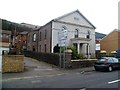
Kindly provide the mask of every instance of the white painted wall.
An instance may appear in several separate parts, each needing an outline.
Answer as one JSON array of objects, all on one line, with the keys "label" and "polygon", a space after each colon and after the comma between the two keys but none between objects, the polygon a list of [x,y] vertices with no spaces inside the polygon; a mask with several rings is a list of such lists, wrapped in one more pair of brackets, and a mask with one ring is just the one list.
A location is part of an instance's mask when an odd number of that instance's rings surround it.
[{"label": "white painted wall", "polygon": [[[9,52],[9,48],[4,47],[0,47],[0,72],[2,71],[2,51],[5,50]],[[0,73],[0,74],[1,74],[2,73]]]},{"label": "white painted wall", "polygon": [[71,14],[66,16],[59,19],[57,20],[64,22],[72,23],[85,26],[92,27],[80,14],[76,11],[77,12],[75,12]]},{"label": "white painted wall", "polygon": [[[58,34],[59,30],[61,30],[64,25],[67,29],[68,31],[67,47],[69,44],[70,46],[70,39],[75,38],[74,35],[75,37],[75,29],[78,29],[79,31],[79,36],[77,37],[86,38],[86,36],[88,33],[89,30],[90,32],[90,37],[91,41],[89,41],[90,49],[89,48],[90,53],[96,54],[95,53],[95,32],[94,28],[81,14],[77,11],[74,12],[72,12],[56,19],[54,20],[56,21],[52,21],[52,51],[53,53],[53,49],[56,44],[58,44]],[[84,48],[86,48],[84,43],[83,49]],[[86,52],[85,50],[84,53]]]},{"label": "white painted wall", "polygon": [[52,22],[52,51],[54,47],[57,43],[58,45],[58,31],[62,29],[62,26],[66,26],[68,31],[68,37],[67,42],[67,46],[70,45],[70,39],[73,38],[74,38],[75,30],[75,29],[79,29],[79,37],[81,37],[85,38],[88,31],[90,31],[90,35],[91,33],[90,37],[92,40],[90,42],[90,51],[91,53],[95,53],[95,30],[93,29],[84,27],[78,26],[67,24],[62,23],[58,22]]}]

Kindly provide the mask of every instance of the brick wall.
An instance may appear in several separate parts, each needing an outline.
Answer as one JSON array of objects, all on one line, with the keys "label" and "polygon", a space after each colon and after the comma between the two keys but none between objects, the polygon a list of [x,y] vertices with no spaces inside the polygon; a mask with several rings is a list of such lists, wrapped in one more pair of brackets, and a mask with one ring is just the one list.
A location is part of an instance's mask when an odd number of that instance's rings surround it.
[{"label": "brick wall", "polygon": [[[51,27],[51,23],[49,23],[44,26],[40,28],[39,33],[38,46],[38,52],[45,52],[50,53],[51,51],[51,43],[52,37],[51,33],[52,35]],[[46,46],[46,51],[45,48],[45,44]],[[40,36],[41,34],[41,38]],[[46,35],[45,36],[45,34],[46,34]],[[57,37],[56,36],[56,38],[57,38]]]},{"label": "brick wall", "polygon": [[119,35],[120,33],[120,32],[116,31],[114,31],[112,32],[107,36],[103,39],[101,40],[100,44],[101,50],[106,50],[108,52],[120,49],[120,46],[117,45],[120,45],[119,39],[120,41],[120,35],[118,37],[118,33]]},{"label": "brick wall", "polygon": [[[32,51],[33,51],[33,47],[35,50],[35,52],[38,52],[38,41],[39,35],[38,30],[35,30],[28,33],[28,35],[27,48],[27,50]],[[33,34],[36,34],[36,40],[34,42],[33,39]]]},{"label": "brick wall", "polygon": [[16,48],[20,51],[27,48],[27,38],[28,40],[27,34],[19,34],[16,38],[15,43],[16,41]]}]

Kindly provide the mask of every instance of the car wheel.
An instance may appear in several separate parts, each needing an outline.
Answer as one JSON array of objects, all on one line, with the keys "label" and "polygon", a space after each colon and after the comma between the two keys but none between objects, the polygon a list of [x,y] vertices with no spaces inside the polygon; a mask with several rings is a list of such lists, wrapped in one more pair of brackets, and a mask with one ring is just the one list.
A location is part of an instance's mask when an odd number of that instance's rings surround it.
[{"label": "car wheel", "polygon": [[110,65],[108,68],[108,69],[110,73],[113,69]]}]

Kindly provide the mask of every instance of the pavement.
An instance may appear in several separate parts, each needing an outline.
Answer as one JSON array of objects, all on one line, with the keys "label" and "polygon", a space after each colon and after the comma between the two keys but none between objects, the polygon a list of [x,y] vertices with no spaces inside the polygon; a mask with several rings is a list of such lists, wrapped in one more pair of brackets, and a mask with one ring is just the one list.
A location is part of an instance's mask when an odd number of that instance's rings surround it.
[{"label": "pavement", "polygon": [[62,69],[50,64],[40,61],[30,58],[26,57],[24,57],[25,70],[24,72],[16,73],[6,73],[2,74],[2,80],[20,79],[31,78],[38,77],[53,76],[63,75],[73,73],[82,73],[87,72],[94,71],[94,67],[79,68],[77,69]]},{"label": "pavement", "polygon": [[[119,90],[114,88],[119,88],[118,87],[120,86],[119,71],[107,72],[98,72],[94,71],[94,67],[90,67],[74,69],[62,69],[50,64],[40,61],[38,61],[34,59],[25,57],[24,59],[25,67],[25,71],[20,73],[4,73],[2,76],[2,88],[80,88],[78,89],[80,90],[86,90],[86,88],[96,88],[96,89],[89,89],[92,90],[96,90],[98,88],[113,88],[109,90]],[[106,90],[108,89],[104,89]]]}]

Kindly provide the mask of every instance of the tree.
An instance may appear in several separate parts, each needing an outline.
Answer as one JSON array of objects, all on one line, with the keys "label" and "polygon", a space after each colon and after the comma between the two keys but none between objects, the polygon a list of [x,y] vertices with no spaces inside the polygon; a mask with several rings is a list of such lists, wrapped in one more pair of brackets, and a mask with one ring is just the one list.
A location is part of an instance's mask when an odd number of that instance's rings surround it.
[{"label": "tree", "polygon": [[58,44],[54,47],[54,51],[53,49],[54,53],[59,53],[60,51],[60,46],[59,48]]}]

